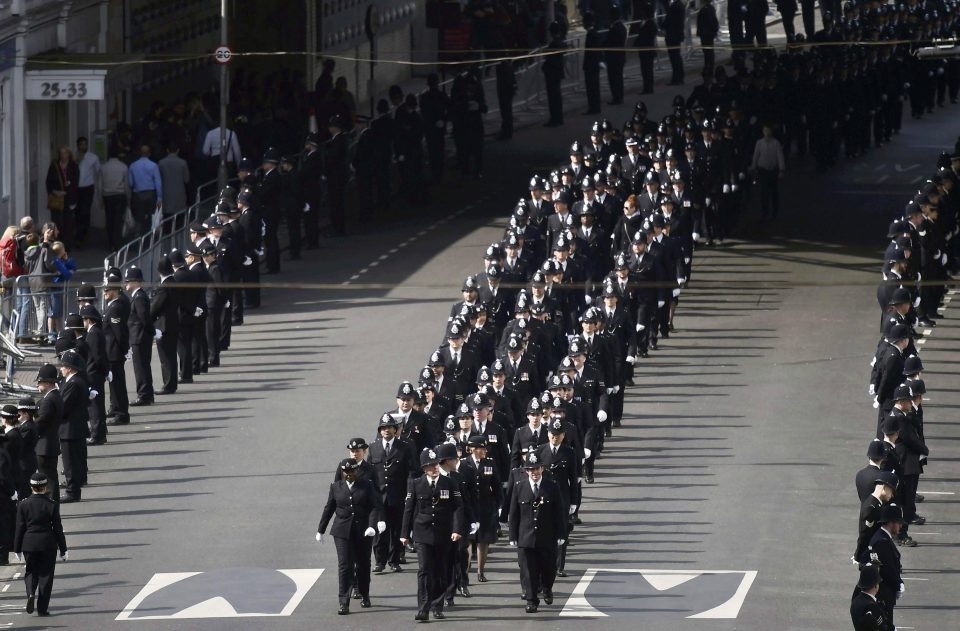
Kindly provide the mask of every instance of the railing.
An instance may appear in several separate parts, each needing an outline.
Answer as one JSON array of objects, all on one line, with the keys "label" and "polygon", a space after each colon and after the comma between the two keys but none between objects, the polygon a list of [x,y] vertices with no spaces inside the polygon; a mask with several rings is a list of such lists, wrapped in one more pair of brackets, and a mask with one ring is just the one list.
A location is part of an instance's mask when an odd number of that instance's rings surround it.
[{"label": "railing", "polygon": [[[132,240],[104,259],[104,270],[114,266],[124,270],[131,265],[135,265],[142,269],[145,283],[156,282],[158,275],[156,269],[158,260],[162,254],[181,244],[182,236],[189,228],[190,223],[198,219],[207,217],[213,212],[219,193],[216,179],[200,184],[197,191],[195,204],[172,215],[167,215],[143,235]],[[236,184],[239,180],[233,179],[228,184]]]}]

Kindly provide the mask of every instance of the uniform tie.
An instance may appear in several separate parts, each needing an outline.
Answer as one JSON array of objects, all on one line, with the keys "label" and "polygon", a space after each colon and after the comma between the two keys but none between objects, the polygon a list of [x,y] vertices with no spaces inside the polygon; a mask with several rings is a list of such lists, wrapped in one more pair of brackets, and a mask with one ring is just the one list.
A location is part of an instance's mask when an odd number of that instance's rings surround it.
[{"label": "uniform tie", "polygon": [[539,496],[539,484],[535,482],[533,487],[533,491],[536,498],[537,497]]},{"label": "uniform tie", "polygon": [[436,481],[434,480],[430,482],[431,492],[431,493],[435,491],[436,487]]},{"label": "uniform tie", "polygon": [[392,443],[388,442],[385,445],[385,458],[389,458],[391,451],[391,444]]}]

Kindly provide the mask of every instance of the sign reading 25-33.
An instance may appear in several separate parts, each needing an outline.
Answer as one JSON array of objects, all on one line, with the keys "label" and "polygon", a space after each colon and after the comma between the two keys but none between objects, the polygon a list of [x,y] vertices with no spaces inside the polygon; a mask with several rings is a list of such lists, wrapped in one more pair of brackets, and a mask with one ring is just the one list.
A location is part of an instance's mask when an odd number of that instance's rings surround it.
[{"label": "sign reading 25-33", "polygon": [[60,70],[56,71],[38,70],[26,72],[25,92],[27,100],[102,100],[104,96],[104,88],[105,70]]}]

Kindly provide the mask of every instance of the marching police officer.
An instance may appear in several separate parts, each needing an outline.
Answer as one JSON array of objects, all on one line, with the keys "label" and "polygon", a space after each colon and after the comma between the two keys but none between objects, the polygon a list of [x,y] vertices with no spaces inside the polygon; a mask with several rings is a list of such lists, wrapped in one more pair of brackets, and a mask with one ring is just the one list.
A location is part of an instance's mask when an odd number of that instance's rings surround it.
[{"label": "marching police officer", "polygon": [[428,621],[431,610],[435,619],[443,619],[444,598],[452,561],[452,550],[449,542],[458,542],[465,532],[463,499],[457,484],[440,474],[438,454],[433,449],[424,449],[420,454],[419,462],[423,475],[410,482],[405,500],[401,541],[405,545],[413,539],[418,557],[418,611],[415,617],[416,621]]},{"label": "marching police officer", "polygon": [[18,505],[14,545],[14,550],[18,557],[22,554],[26,564],[24,574],[27,594],[26,613],[33,613],[35,604],[38,616],[47,616],[56,566],[56,553],[59,548],[61,561],[66,561],[68,557],[68,550],[62,526],[58,504],[47,495],[48,480],[46,475],[38,471],[29,479],[33,494]]},{"label": "marching police officer", "polygon": [[521,575],[521,582],[527,613],[537,613],[540,600],[539,595],[542,589],[545,604],[553,604],[553,585],[556,577],[558,553],[558,547],[566,542],[567,532],[566,527],[567,519],[557,483],[543,477],[543,462],[536,453],[528,453],[523,465],[528,477],[526,482],[519,482],[512,492],[509,516],[509,535],[510,545],[517,548]]},{"label": "marching police officer", "polygon": [[338,468],[343,478],[330,484],[328,499],[319,522],[316,540],[322,543],[329,521],[333,518],[332,533],[338,554],[339,604],[338,615],[349,614],[350,589],[354,578],[361,597],[361,608],[371,608],[369,593],[370,579],[370,558],[373,538],[377,532],[384,533],[387,524],[382,520],[382,502],[380,494],[373,481],[358,478],[359,464],[349,457],[341,461]]},{"label": "marching police officer", "polygon": [[374,470],[376,484],[382,495],[384,519],[387,527],[385,532],[379,535],[374,543],[375,561],[374,573],[381,573],[388,564],[393,572],[401,572],[400,561],[403,548],[400,542],[403,516],[405,494],[408,480],[415,476],[416,462],[412,445],[399,437],[400,423],[389,413],[384,413],[381,417],[378,426],[379,437],[369,447],[369,461]]}]

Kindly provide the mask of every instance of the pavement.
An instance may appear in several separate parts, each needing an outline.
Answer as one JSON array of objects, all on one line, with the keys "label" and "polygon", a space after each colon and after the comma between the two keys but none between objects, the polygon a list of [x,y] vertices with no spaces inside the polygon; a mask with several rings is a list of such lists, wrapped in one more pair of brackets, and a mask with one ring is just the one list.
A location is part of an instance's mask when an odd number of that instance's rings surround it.
[{"label": "pavement", "polygon": [[[921,177],[931,173],[938,152],[960,133],[960,120],[950,108],[918,122],[909,120],[893,143],[824,175],[815,175],[811,160],[790,162],[780,219],[744,231],[722,248],[701,250],[675,320],[678,331],[642,364],[626,400],[624,420],[598,465],[597,484],[584,487],[583,524],[572,534],[567,577],[555,585],[556,602],[533,617],[523,612],[514,553],[502,543],[494,548],[485,583],[448,610],[448,622],[469,621],[472,627],[575,628],[598,618],[610,629],[824,630],[849,628],[849,599],[857,575],[850,563],[858,505],[853,484],[876,420],[865,389],[877,337],[876,285],[886,226]],[[220,368],[134,416],[132,425],[111,429],[108,445],[90,449],[90,482],[80,503],[62,508],[71,558],[59,566],[50,618],[39,620],[22,613],[22,566],[10,565],[0,584],[0,629],[124,629],[136,618],[138,629],[311,629],[334,623],[343,630],[414,626],[416,566],[373,578],[373,608],[336,618],[336,557],[333,543],[316,544],[313,537],[334,467],[351,436],[371,437],[400,380],[413,378],[441,337],[446,314],[464,276],[478,271],[484,247],[501,237],[504,221],[530,176],[562,160],[575,132],[584,140],[593,117],[570,116],[560,134],[532,125],[510,141],[489,144],[484,179],[459,181],[436,192],[432,212],[326,244],[297,262],[284,262],[284,276],[265,278],[264,308],[248,314]],[[960,543],[960,512],[954,490],[960,475],[960,436],[950,428],[960,397],[956,384],[960,323],[951,307],[922,346],[930,399],[925,417],[931,464],[921,482],[927,526],[910,530],[921,546],[903,551],[907,591],[896,612],[901,627],[941,631],[955,626],[959,588],[954,550]],[[666,112],[672,91],[645,98],[652,113]],[[625,119],[637,97],[634,84],[624,107],[606,109],[614,120]]]}]

